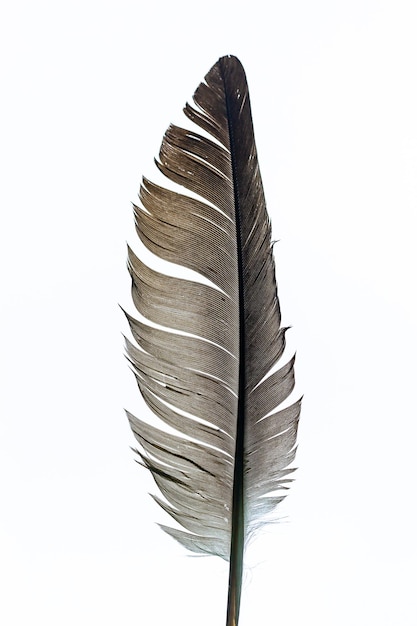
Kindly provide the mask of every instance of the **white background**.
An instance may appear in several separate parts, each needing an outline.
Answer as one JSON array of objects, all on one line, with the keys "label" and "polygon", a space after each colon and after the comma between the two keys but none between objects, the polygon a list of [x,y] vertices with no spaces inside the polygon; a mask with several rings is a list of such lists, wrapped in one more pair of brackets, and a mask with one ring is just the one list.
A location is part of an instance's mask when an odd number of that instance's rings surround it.
[{"label": "white background", "polygon": [[127,326],[117,302],[132,311],[129,282],[125,266],[125,241],[136,244],[130,202],[135,200],[142,172],[151,178],[161,138],[169,121],[181,121],[181,108],[218,56],[231,53],[240,57],[248,76],[261,169],[275,238],[279,289],[284,323],[292,325],[290,347],[297,350],[297,388],[305,397],[299,436],[297,480],[280,512],[282,523],[267,530],[251,548],[240,625],[413,626],[417,623],[416,576],[416,404],[417,304],[415,287],[417,182],[417,18],[414,0],[231,2],[227,0],[162,2],[73,0],[3,2],[1,21],[1,258],[0,589],[0,621],[7,626],[33,624],[70,626],[160,624],[211,626],[224,623],[228,569],[217,559],[192,559],[153,523],[168,521],[147,494],[155,485],[134,462],[128,445],[135,445],[122,409],[147,416],[123,357],[122,335]]}]

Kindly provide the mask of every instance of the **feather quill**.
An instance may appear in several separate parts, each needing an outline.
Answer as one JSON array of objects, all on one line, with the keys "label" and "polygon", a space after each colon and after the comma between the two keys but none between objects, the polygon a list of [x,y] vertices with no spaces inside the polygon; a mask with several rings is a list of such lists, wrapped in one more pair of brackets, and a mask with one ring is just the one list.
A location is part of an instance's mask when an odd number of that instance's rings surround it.
[{"label": "feather quill", "polygon": [[154,495],[155,500],[184,530],[162,526],[167,533],[193,552],[220,556],[230,562],[227,626],[238,625],[244,550],[247,541],[284,496],[294,455],[301,401],[277,411],[277,407],[289,396],[294,386],[294,358],[277,369],[275,365],[284,352],[286,329],[281,327],[270,229],[257,157],[247,82],[243,68],[236,56],[221,57],[195,91],[194,106],[186,104],[184,114],[204,131],[204,135],[171,125],[163,138],[157,167],[168,179],[195,193],[191,196],[164,188],[144,179],[140,190],[141,206],[135,206],[136,230],[144,245],[159,257],[196,271],[208,280],[210,284],[168,276],[149,268],[129,248],[128,265],[132,280],[132,297],[138,312],[155,326],[126,315],[136,345],[127,340],[127,352],[141,393],[149,408],[178,434],[158,429],[128,413],[129,423],[142,450],[136,450],[143,465],[149,469],[164,499]]}]

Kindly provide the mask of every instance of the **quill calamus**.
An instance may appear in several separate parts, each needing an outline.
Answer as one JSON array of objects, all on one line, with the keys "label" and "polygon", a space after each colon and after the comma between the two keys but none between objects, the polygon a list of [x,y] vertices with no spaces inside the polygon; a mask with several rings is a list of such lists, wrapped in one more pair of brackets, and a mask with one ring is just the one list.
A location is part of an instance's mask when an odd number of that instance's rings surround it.
[{"label": "quill calamus", "polygon": [[127,353],[143,398],[151,410],[179,435],[156,428],[128,413],[129,422],[141,449],[136,451],[142,464],[149,469],[164,499],[154,495],[155,500],[184,530],[162,526],[164,530],[191,551],[220,556],[230,562],[227,626],[238,625],[244,549],[248,539],[283,498],[295,453],[300,401],[276,410],[294,388],[294,358],[278,368],[274,367],[284,352],[286,328],[281,327],[270,232],[255,144],[247,82],[242,65],[236,57],[226,55],[213,66],[193,96],[194,106],[185,105],[184,114],[213,138],[171,125],[163,138],[157,166],[168,179],[199,195],[199,199],[158,186],[144,178],[140,191],[141,206],[135,206],[136,230],[144,245],[157,256],[198,272],[210,281],[210,285],[169,276],[149,268],[129,249],[128,266],[131,274],[133,301],[139,313],[158,327],[127,316],[136,345],[127,340]]}]

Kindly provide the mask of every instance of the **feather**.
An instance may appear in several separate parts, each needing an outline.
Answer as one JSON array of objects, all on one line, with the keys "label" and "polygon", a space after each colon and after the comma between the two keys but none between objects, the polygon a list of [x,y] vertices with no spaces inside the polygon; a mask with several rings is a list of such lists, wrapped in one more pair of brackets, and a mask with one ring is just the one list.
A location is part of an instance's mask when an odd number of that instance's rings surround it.
[{"label": "feather", "polygon": [[282,366],[274,367],[284,352],[286,328],[281,327],[269,219],[267,214],[254,137],[248,88],[243,67],[237,58],[230,56],[219,59],[192,96],[195,106],[185,105],[184,114],[205,132],[201,134],[171,125],[164,136],[157,165],[162,174],[194,194],[178,193],[143,179],[140,194],[141,206],[134,206],[137,234],[148,249],[158,257],[198,272],[207,281],[201,282],[165,275],[146,266],[129,248],[128,265],[132,280],[132,297],[138,312],[152,324],[127,316],[136,345],[127,340],[127,352],[141,393],[149,408],[174,431],[157,428],[128,413],[131,428],[140,446],[140,463],[149,469],[163,497],[153,496],[157,503],[185,530],[162,526],[165,531],[191,551],[202,554],[217,555],[230,562],[227,626],[237,626],[241,592],[244,547],[263,521],[283,498],[295,453],[300,401],[277,410],[294,388],[294,358]]}]

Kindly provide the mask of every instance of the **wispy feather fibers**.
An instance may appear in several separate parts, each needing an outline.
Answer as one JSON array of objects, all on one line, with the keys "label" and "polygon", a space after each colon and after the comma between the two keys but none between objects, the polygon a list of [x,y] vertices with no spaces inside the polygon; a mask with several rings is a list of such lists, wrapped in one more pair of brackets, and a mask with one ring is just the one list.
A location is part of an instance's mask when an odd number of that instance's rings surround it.
[{"label": "wispy feather fibers", "polygon": [[274,367],[285,348],[285,328],[281,328],[269,223],[257,157],[247,82],[243,68],[236,57],[228,56],[218,60],[193,95],[195,106],[185,105],[185,115],[214,139],[171,125],[163,138],[157,165],[166,177],[198,195],[198,199],[160,187],[144,179],[140,191],[141,206],[135,207],[136,231],[147,248],[159,257],[191,269],[208,279],[213,286],[165,275],[145,266],[129,248],[129,266],[134,304],[141,315],[165,330],[127,316],[136,345],[127,341],[127,351],[141,394],[152,411],[164,422],[179,432],[177,436],[148,424],[128,413],[130,424],[142,451],[137,451],[143,465],[150,470],[164,498],[153,497],[185,530],[161,526],[164,530],[191,551],[220,556],[230,562],[227,626],[238,625],[244,549],[249,537],[283,498],[295,452],[300,400],[282,410],[276,410],[294,388],[294,358],[279,368]]}]

